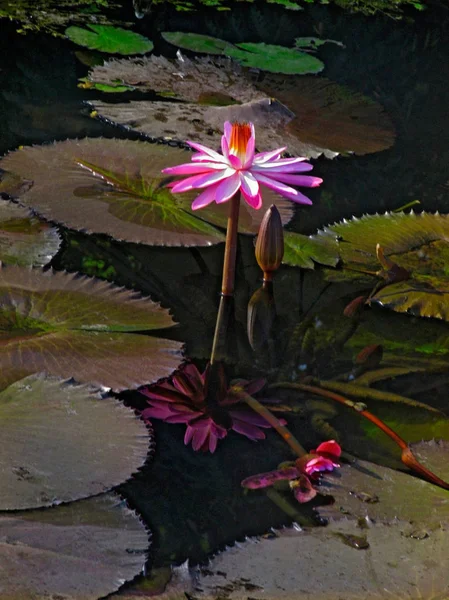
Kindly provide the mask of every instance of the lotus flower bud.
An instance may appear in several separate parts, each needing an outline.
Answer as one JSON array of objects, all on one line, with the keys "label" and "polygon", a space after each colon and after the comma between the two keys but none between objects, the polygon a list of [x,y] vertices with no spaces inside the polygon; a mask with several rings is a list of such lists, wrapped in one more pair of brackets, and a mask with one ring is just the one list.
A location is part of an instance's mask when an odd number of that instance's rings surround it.
[{"label": "lotus flower bud", "polygon": [[271,205],[265,214],[259,229],[259,233],[257,238],[255,252],[257,262],[264,273],[264,280],[269,282],[272,278],[272,273],[278,269],[281,264],[284,253],[284,241],[283,228],[280,214],[275,205]]}]

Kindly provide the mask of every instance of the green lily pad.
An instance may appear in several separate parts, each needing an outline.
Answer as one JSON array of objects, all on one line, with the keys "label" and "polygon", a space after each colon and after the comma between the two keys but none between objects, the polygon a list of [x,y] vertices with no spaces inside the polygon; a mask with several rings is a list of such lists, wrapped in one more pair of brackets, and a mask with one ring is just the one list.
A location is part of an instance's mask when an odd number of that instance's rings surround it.
[{"label": "green lily pad", "polygon": [[167,41],[181,48],[197,52],[229,56],[244,66],[276,73],[293,74],[318,73],[325,67],[323,62],[307,53],[299,51],[294,48],[288,48],[281,46],[262,43],[241,43],[234,45],[220,39],[194,33],[170,32],[164,32],[163,36]]},{"label": "green lily pad", "polygon": [[3,483],[0,492],[0,510],[25,509],[49,506],[92,496],[106,491],[124,482],[145,463],[148,452],[149,440],[144,423],[119,401],[110,397],[104,397],[97,391],[87,386],[76,385],[40,375],[32,375],[11,385],[0,392],[0,421],[3,425],[2,450],[0,457],[0,467]]},{"label": "green lily pad", "polygon": [[108,53],[113,53],[126,55],[139,54],[144,54],[151,51],[154,46],[152,42],[143,36],[134,32],[121,28],[105,25],[88,24],[87,27],[92,31],[75,26],[71,26],[66,29],[65,34],[70,40],[79,45],[95,50]]},{"label": "green lily pad", "polygon": [[[83,140],[71,140],[40,147],[29,147],[8,155],[2,161],[20,173],[28,173],[34,180],[34,186],[20,197],[21,202],[46,218],[74,229],[95,233],[105,233],[119,240],[166,246],[207,246],[224,241],[224,234],[213,225],[225,228],[229,207],[214,205],[200,211],[191,211],[191,203],[199,191],[173,195],[166,186],[170,180],[160,172],[162,168],[188,162],[192,155],[184,150],[166,145],[124,140],[87,138]],[[293,212],[292,203],[269,191],[263,195],[263,207],[256,211],[242,202],[239,232],[256,234],[266,209],[273,203],[277,204],[284,223],[289,221]]]},{"label": "green lily pad", "polygon": [[308,236],[289,231],[284,232],[284,255],[283,262],[288,265],[311,269],[315,269],[315,263],[335,267],[339,260],[337,248],[336,244],[329,243],[327,240],[316,237]]},{"label": "green lily pad", "polygon": [[231,57],[239,62],[246,67],[257,68],[268,72],[296,75],[318,73],[324,69],[324,63],[311,54],[299,51],[293,48],[287,48],[282,46],[259,43],[241,43],[237,44],[238,50],[232,49],[228,52]]},{"label": "green lily pad", "polygon": [[0,200],[0,262],[22,266],[43,266],[48,263],[59,250],[61,240],[56,228],[36,218],[29,210],[10,202]]},{"label": "green lily pad", "polygon": [[227,48],[232,48],[233,44],[211,36],[194,33],[174,32],[162,32],[161,35],[167,42],[184,49],[192,51],[216,55],[227,55]]},{"label": "green lily pad", "polygon": [[447,597],[449,557],[445,549],[449,539],[448,527],[442,527],[421,539],[420,534],[404,522],[398,522],[393,526],[378,524],[367,524],[363,527],[348,519],[325,527],[302,530],[284,529],[263,538],[251,538],[230,548],[214,557],[205,569],[197,568],[194,598],[220,598],[224,596],[232,600],[250,597],[261,597],[271,600],[283,598],[294,598],[298,600],[380,600],[421,598],[427,600],[442,600]]},{"label": "green lily pad", "polygon": [[383,107],[369,98],[323,78],[267,74],[261,82],[255,82],[252,73],[235,62],[212,56],[192,59],[184,57],[174,60],[151,56],[140,59],[126,59],[112,60],[93,68],[88,75],[88,84],[114,86],[119,83],[144,92],[152,91],[161,96],[179,99],[186,103],[143,101],[116,104],[94,101],[93,106],[102,118],[147,136],[184,141],[188,139],[217,146],[217,137],[221,134],[224,120],[250,120],[255,123],[257,147],[261,151],[286,146],[291,154],[315,158],[322,154],[333,159],[339,152],[365,154],[386,149],[394,143],[395,134],[393,126]]},{"label": "green lily pad", "polygon": [[[393,523],[397,520],[407,521],[418,527],[431,531],[439,528],[443,524],[449,528],[449,491],[438,487],[416,477],[362,460],[356,460],[350,465],[344,465],[334,473],[325,474],[321,479],[320,493],[331,495],[335,500],[335,504],[317,507],[320,516],[334,520],[338,520],[349,516],[353,518],[368,518],[376,522]],[[441,466],[447,459],[447,450],[441,453]],[[425,456],[424,445],[419,451]],[[430,453],[435,451],[430,444]]]},{"label": "green lily pad", "polygon": [[370,300],[399,312],[406,312],[416,315],[449,320],[449,225],[449,215],[423,213],[418,214],[388,213],[382,215],[369,215],[329,226],[320,235],[334,241],[338,240],[338,248],[343,270],[328,273],[330,280],[359,280],[374,285],[378,279],[375,273],[382,269],[376,257],[376,245],[379,244],[387,258],[410,273],[409,279],[381,287]]},{"label": "green lily pad", "polygon": [[152,301],[133,292],[96,279],[59,272],[4,266],[0,270],[0,291],[2,299],[0,310],[0,336],[2,343],[0,350],[0,383],[2,387],[28,374],[44,371],[63,378],[73,378],[80,382],[89,382],[98,386],[119,390],[134,388],[169,375],[178,367],[181,360],[181,343],[134,333],[169,327],[174,323],[168,312]]},{"label": "green lily pad", "polygon": [[134,511],[130,510],[118,495],[110,493],[46,510],[34,510],[0,515],[0,528],[2,535],[0,542],[0,589],[5,600],[21,600],[27,598],[63,598],[67,600],[96,600],[115,591],[125,582],[131,580],[144,569],[149,542],[147,530]]}]

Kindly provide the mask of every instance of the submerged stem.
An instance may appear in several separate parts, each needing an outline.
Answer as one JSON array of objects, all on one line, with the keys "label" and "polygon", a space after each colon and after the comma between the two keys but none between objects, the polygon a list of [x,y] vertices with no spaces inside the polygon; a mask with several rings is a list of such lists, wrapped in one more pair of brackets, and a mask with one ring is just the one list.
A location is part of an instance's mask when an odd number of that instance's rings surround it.
[{"label": "submerged stem", "polygon": [[279,434],[299,457],[305,456],[307,453],[306,451],[286,426],[282,425],[278,418],[269,410],[265,407],[257,400],[242,390],[239,390],[237,394],[239,398],[245,401],[252,409],[263,417]]}]

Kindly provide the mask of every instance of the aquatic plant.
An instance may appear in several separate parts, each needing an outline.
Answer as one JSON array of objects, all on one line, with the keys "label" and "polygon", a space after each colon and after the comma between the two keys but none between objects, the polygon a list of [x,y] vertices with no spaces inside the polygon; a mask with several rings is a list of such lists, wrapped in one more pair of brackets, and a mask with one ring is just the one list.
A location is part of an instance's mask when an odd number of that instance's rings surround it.
[{"label": "aquatic plant", "polygon": [[310,171],[314,167],[303,157],[282,159],[281,154],[285,151],[286,147],[267,152],[255,154],[255,129],[252,123],[231,123],[227,121],[224,125],[224,134],[221,141],[222,155],[206,146],[190,141],[186,142],[198,152],[192,156],[192,162],[163,169],[163,173],[170,175],[194,175],[171,185],[172,192],[177,193],[206,188],[192,203],[192,210],[203,208],[214,201],[218,204],[228,201],[240,191],[248,204],[258,210],[262,205],[259,183],[295,202],[305,204],[312,204],[309,198],[286,184],[291,184],[306,187],[318,187],[322,182],[322,178],[294,174]]},{"label": "aquatic plant", "polygon": [[[218,388],[212,402],[208,402],[208,379],[210,366],[201,374],[195,365],[190,363],[178,371],[168,380],[139,390],[147,399],[149,406],[140,413],[146,422],[154,418],[170,423],[183,423],[187,425],[184,441],[187,446],[191,442],[194,450],[215,452],[219,440],[224,438],[231,429],[253,440],[265,439],[265,433],[260,429],[272,427],[265,419],[253,411],[243,408],[240,398],[235,394],[233,386],[227,387],[223,371],[221,368]],[[258,392],[265,384],[265,380],[261,379],[250,382],[239,382],[239,388],[242,387],[249,395]]]},{"label": "aquatic plant", "polygon": [[319,445],[316,450],[312,450],[309,454],[297,459],[294,463],[284,463],[276,470],[248,477],[242,481],[241,485],[246,488],[251,489],[258,489],[268,487],[274,485],[277,481],[287,480],[290,482],[290,486],[296,499],[300,503],[304,503],[313,499],[318,492],[313,485],[313,482],[318,481],[321,471],[331,471],[335,468],[340,466],[338,460],[341,454],[341,448],[335,440],[329,440]]}]

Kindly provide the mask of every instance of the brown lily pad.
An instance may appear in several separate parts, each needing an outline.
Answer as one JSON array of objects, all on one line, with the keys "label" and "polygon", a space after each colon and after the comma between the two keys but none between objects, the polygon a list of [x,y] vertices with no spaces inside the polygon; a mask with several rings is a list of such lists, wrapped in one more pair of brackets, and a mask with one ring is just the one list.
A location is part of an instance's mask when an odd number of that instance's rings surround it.
[{"label": "brown lily pad", "polygon": [[169,327],[174,323],[168,312],[157,304],[139,294],[96,279],[60,272],[4,266],[0,270],[0,292],[2,299],[0,310],[0,385],[4,386],[28,374],[45,371],[50,374],[117,390],[133,388],[169,375],[177,368],[182,360],[180,342],[134,333]]},{"label": "brown lily pad", "polygon": [[317,510],[320,516],[335,520],[348,517],[359,518],[368,518],[377,522],[392,523],[398,520],[410,522],[415,526],[429,531],[442,525],[449,528],[449,491],[445,490],[416,477],[362,460],[357,460],[350,465],[344,465],[335,473],[326,474],[321,478],[320,493],[332,496],[335,500],[335,504],[319,507]]},{"label": "brown lily pad", "polygon": [[13,384],[0,392],[0,421],[3,425],[2,448],[0,455],[0,468],[3,484],[0,490],[0,510],[26,509],[52,505],[88,497],[106,491],[130,478],[145,462],[148,453],[149,441],[145,424],[119,401],[113,398],[104,397],[97,391],[87,386],[76,385],[40,375],[32,375]]},{"label": "brown lily pad", "polygon": [[2,597],[9,600],[60,598],[67,600],[96,600],[115,591],[125,582],[132,579],[143,570],[146,560],[146,553],[149,543],[147,531],[137,515],[127,507],[118,495],[110,493],[46,510],[35,510],[13,513],[0,513],[0,529],[2,533],[0,541],[0,588]]},{"label": "brown lily pad", "polygon": [[0,200],[0,261],[9,264],[24,266],[43,266],[48,263],[59,250],[61,240],[56,228],[38,219],[30,211],[11,202]]},{"label": "brown lily pad", "polygon": [[449,581],[449,556],[445,549],[448,542],[449,530],[443,526],[425,537],[419,538],[419,533],[410,528],[407,523],[399,522],[392,526],[380,524],[367,524],[363,529],[354,522],[345,520],[326,527],[300,531],[286,529],[261,539],[257,538],[250,539],[227,550],[212,559],[205,569],[198,569],[196,588],[192,595],[196,598],[216,599],[225,597],[230,599],[241,600],[251,597],[262,598],[269,600],[281,599],[310,600],[381,600],[421,598],[427,600],[442,600],[447,597]]},{"label": "brown lily pad", "polygon": [[[71,228],[92,233],[105,233],[117,239],[154,245],[173,246],[206,246],[224,241],[223,232],[215,227],[225,228],[229,206],[214,205],[202,211],[191,211],[191,203],[199,191],[173,195],[165,185],[171,180],[161,173],[162,168],[188,162],[192,155],[184,150],[166,145],[126,140],[87,138],[83,140],[70,140],[40,147],[28,147],[5,157],[2,162],[20,174],[26,174],[35,182],[30,190],[20,196],[20,201],[46,218]],[[292,203],[272,193],[264,193],[264,205],[258,212],[243,203],[238,229],[242,233],[256,233],[266,209],[276,201],[284,223],[289,221],[293,213]],[[220,136],[214,136],[215,143],[219,142]]]},{"label": "brown lily pad", "polygon": [[286,145],[291,154],[315,158],[322,154],[333,159],[339,152],[364,154],[385,149],[394,144],[394,129],[382,106],[370,99],[326,79],[313,77],[268,75],[260,82],[256,82],[253,74],[227,59],[215,58],[197,58],[192,60],[182,56],[175,61],[154,56],[140,61],[130,60],[112,61],[102,67],[96,67],[88,74],[91,86],[129,86],[137,90],[152,91],[166,97],[173,97],[186,103],[138,101],[114,104],[98,101],[92,103],[99,115],[107,120],[151,137],[181,140],[192,139],[209,145],[217,129],[221,132],[224,120],[250,120],[255,123],[257,147],[262,151]]}]

